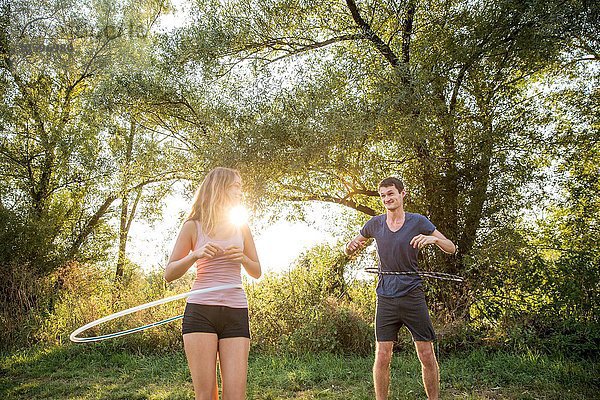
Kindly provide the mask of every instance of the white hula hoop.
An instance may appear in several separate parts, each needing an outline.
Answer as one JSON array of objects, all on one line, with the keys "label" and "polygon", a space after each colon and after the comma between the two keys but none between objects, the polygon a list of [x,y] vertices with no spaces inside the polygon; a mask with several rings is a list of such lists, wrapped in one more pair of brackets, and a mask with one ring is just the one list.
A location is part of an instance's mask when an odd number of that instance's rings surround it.
[{"label": "white hula hoop", "polygon": [[69,338],[72,342],[81,343],[99,341],[117,337],[140,331],[164,324],[178,319],[183,318],[183,314],[146,325],[130,329],[109,334],[83,338],[76,336],[91,328],[111,320],[145,309],[187,297],[193,294],[205,293],[220,290],[238,288],[242,288],[242,284],[230,284],[202,289],[195,290],[188,292],[168,297],[124,310],[93,321],[79,328],[72,332]]}]

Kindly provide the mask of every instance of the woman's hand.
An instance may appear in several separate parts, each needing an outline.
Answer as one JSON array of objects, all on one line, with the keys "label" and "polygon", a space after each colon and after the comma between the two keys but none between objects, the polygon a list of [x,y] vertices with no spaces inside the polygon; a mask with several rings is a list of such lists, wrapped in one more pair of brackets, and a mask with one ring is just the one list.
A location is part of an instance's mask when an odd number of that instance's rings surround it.
[{"label": "woman's hand", "polygon": [[242,262],[244,258],[244,254],[242,249],[239,247],[232,245],[224,249],[223,253],[223,257],[229,260],[236,262]]},{"label": "woman's hand", "polygon": [[202,258],[207,259],[211,259],[217,256],[221,255],[226,251],[222,247],[214,243],[210,242],[203,246],[193,252],[192,253],[194,258],[197,260]]}]

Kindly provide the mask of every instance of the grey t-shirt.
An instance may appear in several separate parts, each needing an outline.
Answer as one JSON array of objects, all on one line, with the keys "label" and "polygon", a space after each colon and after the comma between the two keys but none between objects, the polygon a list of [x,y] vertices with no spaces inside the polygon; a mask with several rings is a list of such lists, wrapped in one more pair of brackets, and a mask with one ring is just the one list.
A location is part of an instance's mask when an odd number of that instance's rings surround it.
[{"label": "grey t-shirt", "polygon": [[[361,235],[366,238],[375,238],[379,260],[379,267],[381,271],[392,271],[405,272],[417,271],[419,249],[413,248],[410,244],[411,239],[420,234],[430,235],[436,228],[425,216],[414,213],[405,213],[405,221],[402,227],[396,232],[391,231],[386,222],[386,214],[376,216],[370,219],[360,231]],[[417,275],[380,275],[376,291],[378,296],[389,297],[402,297],[421,284],[421,278]]]}]

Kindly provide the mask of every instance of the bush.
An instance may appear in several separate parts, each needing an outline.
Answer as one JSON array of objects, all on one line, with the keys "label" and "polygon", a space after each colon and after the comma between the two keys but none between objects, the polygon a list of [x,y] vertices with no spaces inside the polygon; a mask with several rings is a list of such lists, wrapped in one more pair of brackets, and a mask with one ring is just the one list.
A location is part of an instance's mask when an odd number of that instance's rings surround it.
[{"label": "bush", "polygon": [[[72,264],[57,272],[64,285],[57,302],[36,333],[38,339],[47,343],[64,343],[69,341],[68,336],[75,329],[97,319],[113,313],[189,290],[189,280],[183,279],[169,288],[159,272],[145,274],[131,264],[127,268],[128,272],[122,281],[114,281],[113,274],[107,274],[105,270],[97,267],[77,264]],[[108,345],[139,350],[164,351],[182,347],[181,342],[181,324],[175,321],[143,332],[112,339]],[[127,315],[81,333],[86,337],[133,328],[182,314],[185,300],[180,300]]]},{"label": "bush", "polygon": [[5,208],[0,203],[0,275],[2,279],[0,286],[0,349],[7,349],[14,346],[25,346],[32,342],[31,333],[37,328],[44,317],[44,311],[52,306],[56,293],[54,282],[50,279],[44,278],[48,270],[54,267],[56,260],[49,256],[52,250],[43,234],[46,225],[39,225],[31,221],[27,222],[25,218]]},{"label": "bush", "polygon": [[[374,334],[372,324],[373,314],[359,306],[368,303],[366,294],[371,290],[371,284],[357,281],[349,285],[332,276],[332,265],[340,262],[335,250],[320,248],[300,259],[296,266],[288,272],[280,274],[270,274],[264,277],[260,284],[252,284],[247,287],[250,308],[253,349],[260,352],[289,352],[294,353],[321,352],[367,354],[372,351]],[[374,308],[373,296],[369,308]],[[356,302],[352,301],[352,297],[356,298]]]},{"label": "bush", "polygon": [[579,358],[598,358],[600,351],[600,327],[599,323],[570,320],[544,319],[539,316],[532,315],[512,324],[505,326],[504,345],[511,350],[519,353],[534,350],[543,354],[548,354]]},{"label": "bush", "polygon": [[[259,282],[245,282],[249,305],[253,351],[267,353],[327,353],[372,355],[374,345],[375,281],[357,279],[348,273],[345,262],[333,249],[323,246],[304,255],[289,272],[277,274],[268,274]],[[127,265],[125,276],[119,281],[114,281],[114,274],[99,266],[71,263],[42,278],[36,275],[34,270],[22,266],[9,268],[3,264],[2,309],[0,315],[0,337],[3,349],[26,346],[39,342],[46,344],[69,343],[68,335],[82,325],[112,313],[189,290],[193,276],[189,274],[169,286],[165,283],[161,272],[145,273],[134,265]],[[508,290],[508,286],[505,292],[496,293],[487,300],[473,303],[470,310],[471,319],[450,319],[443,311],[433,310],[432,317],[437,334],[440,353],[453,353],[483,348],[521,353],[532,351],[540,353],[593,358],[600,354],[600,327],[597,322],[565,318],[557,314],[553,317],[540,303],[520,301],[521,292]],[[142,332],[104,342],[102,346],[153,352],[174,350],[181,351],[182,345],[180,320]],[[185,299],[115,319],[83,334],[89,336],[127,329],[179,315],[183,312]],[[412,351],[413,345],[409,333],[402,329],[396,349]]]},{"label": "bush", "polygon": [[14,347],[24,347],[35,342],[35,333],[46,317],[46,313],[53,303],[56,296],[51,279],[41,279],[36,272],[25,265],[3,264],[1,270],[3,282],[0,293],[0,349],[4,350]]}]

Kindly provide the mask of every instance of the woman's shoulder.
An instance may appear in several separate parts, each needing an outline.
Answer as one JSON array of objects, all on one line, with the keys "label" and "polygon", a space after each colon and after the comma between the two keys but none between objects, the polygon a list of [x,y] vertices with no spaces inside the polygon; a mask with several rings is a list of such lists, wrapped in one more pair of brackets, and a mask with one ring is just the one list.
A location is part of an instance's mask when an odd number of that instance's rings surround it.
[{"label": "woman's shoulder", "polygon": [[252,231],[248,223],[244,223],[238,227],[238,230],[244,239],[251,238],[252,238]]},{"label": "woman's shoulder", "polygon": [[182,229],[191,230],[196,230],[196,226],[198,225],[198,220],[188,219],[183,223],[182,228]]},{"label": "woman's shoulder", "polygon": [[181,233],[191,238],[193,243],[195,243],[198,235],[199,225],[200,225],[198,221],[193,219],[189,219],[185,221],[184,222],[181,228]]}]

